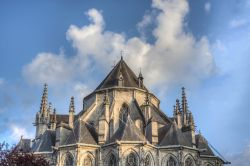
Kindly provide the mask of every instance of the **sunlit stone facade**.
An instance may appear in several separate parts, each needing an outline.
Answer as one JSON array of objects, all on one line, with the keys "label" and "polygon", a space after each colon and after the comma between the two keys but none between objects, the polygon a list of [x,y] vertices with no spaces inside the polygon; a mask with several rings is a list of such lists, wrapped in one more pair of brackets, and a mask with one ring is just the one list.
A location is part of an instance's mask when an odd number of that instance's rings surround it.
[{"label": "sunlit stone facade", "polygon": [[224,164],[223,160],[215,155],[209,146],[205,138],[199,133],[195,133],[195,129],[194,120],[191,111],[188,109],[186,96],[184,88],[182,89],[181,100],[177,100],[173,112],[173,117],[168,117],[160,108],[160,100],[146,88],[143,82],[143,77],[141,73],[137,76],[134,73],[128,66],[122,58],[108,75],[94,91],[83,99],[83,107],[81,111],[77,113],[74,107],[74,97],[71,98],[68,115],[62,115],[53,110],[47,100],[48,96],[48,88],[45,84],[40,110],[36,115],[35,123],[36,129],[36,136],[32,143],[31,150],[37,154],[42,154],[46,156],[52,165],[61,166],[98,166],[181,166],[219,166]]}]

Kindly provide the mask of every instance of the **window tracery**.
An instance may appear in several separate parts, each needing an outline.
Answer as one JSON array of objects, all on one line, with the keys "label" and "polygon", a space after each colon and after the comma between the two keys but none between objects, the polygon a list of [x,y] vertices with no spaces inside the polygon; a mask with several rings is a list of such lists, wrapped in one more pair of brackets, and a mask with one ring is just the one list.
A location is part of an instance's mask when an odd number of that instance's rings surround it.
[{"label": "window tracery", "polygon": [[136,161],[136,157],[134,153],[130,153],[127,158],[126,165],[127,166],[137,166]]},{"label": "window tracery", "polygon": [[113,153],[112,155],[111,153],[109,160],[108,166],[116,166],[116,158]]},{"label": "window tracery", "polygon": [[73,156],[72,158],[71,154],[66,154],[63,164],[63,166],[73,166]]},{"label": "window tracery", "polygon": [[149,155],[147,155],[145,159],[145,166],[151,166],[151,159]]},{"label": "window tracery", "polygon": [[194,164],[193,160],[189,157],[185,160],[185,166],[194,166]]},{"label": "window tracery", "polygon": [[177,166],[177,164],[175,160],[172,156],[170,156],[167,162],[167,166]]}]

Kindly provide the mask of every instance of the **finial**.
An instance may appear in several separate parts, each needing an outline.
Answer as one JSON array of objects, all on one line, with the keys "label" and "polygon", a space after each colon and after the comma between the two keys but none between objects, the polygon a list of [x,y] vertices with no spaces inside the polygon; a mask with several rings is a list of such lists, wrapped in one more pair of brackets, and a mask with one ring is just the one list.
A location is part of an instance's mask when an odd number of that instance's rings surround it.
[{"label": "finial", "polygon": [[56,109],[54,107],[53,114],[56,114]]},{"label": "finial", "polygon": [[48,87],[46,83],[45,82],[44,87],[42,97],[41,103],[40,110],[41,113],[45,113],[47,110],[47,105],[48,91]]},{"label": "finial", "polygon": [[138,83],[140,88],[143,88],[143,79],[144,79],[141,72],[141,67],[140,70],[138,78]]},{"label": "finial", "polygon": [[178,97],[176,100],[176,107],[175,105],[176,109],[176,113],[180,113],[180,105]]},{"label": "finial", "polygon": [[125,51],[121,50],[121,61],[123,61],[123,56],[124,52]]},{"label": "finial", "polygon": [[187,112],[188,111],[187,108],[187,101],[186,96],[185,89],[186,88],[182,87],[182,108],[183,112]]},{"label": "finial", "polygon": [[74,97],[72,95],[69,108],[69,112],[74,112],[75,108],[74,107]]},{"label": "finial", "polygon": [[139,77],[138,78],[142,80],[143,80],[142,71],[141,73],[141,69],[140,67]]}]

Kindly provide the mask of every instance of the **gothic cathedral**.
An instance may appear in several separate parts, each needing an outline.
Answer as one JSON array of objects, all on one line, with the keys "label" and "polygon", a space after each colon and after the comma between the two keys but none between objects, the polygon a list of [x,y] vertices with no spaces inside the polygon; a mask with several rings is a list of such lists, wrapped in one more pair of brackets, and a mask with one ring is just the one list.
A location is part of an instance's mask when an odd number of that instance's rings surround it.
[{"label": "gothic cathedral", "polygon": [[184,87],[182,89],[181,100],[176,100],[173,112],[173,117],[167,116],[160,108],[160,100],[152,93],[148,91],[143,82],[143,77],[141,73],[137,76],[134,73],[128,66],[122,58],[94,91],[83,99],[83,107],[80,112],[76,112],[74,105],[74,97],[71,98],[69,106],[69,113],[66,115],[58,114],[48,103],[48,87],[45,85],[42,97],[40,110],[35,116],[36,135],[33,140],[21,139],[20,146],[37,154],[42,154],[49,160],[51,165],[60,166],[220,166],[226,163],[221,158],[216,156],[206,140],[200,133],[196,133],[194,119],[192,113],[188,108],[187,100]]}]

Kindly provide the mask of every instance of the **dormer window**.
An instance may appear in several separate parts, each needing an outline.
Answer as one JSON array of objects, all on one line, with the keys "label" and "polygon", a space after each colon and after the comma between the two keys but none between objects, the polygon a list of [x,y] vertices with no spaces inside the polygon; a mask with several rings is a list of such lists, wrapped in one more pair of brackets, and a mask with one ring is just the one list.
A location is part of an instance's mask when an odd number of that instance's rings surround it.
[{"label": "dormer window", "polygon": [[121,86],[119,87],[124,86],[124,79],[121,73],[120,74],[118,80],[118,86]]}]

